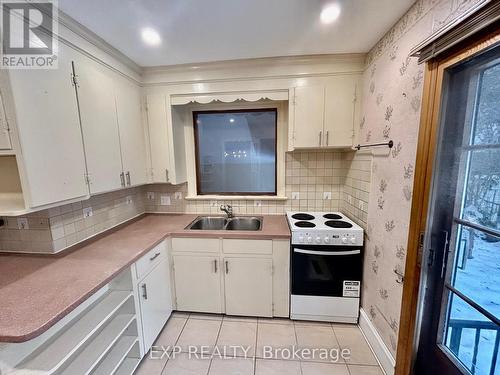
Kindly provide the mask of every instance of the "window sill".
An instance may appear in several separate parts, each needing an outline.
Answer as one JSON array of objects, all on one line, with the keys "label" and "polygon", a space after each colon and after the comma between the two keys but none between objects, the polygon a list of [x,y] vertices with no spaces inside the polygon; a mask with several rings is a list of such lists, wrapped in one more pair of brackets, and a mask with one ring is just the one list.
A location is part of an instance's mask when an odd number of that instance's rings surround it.
[{"label": "window sill", "polygon": [[195,196],[186,196],[185,199],[188,200],[198,200],[202,201],[207,200],[223,200],[227,201],[234,200],[269,201],[284,201],[290,199],[285,196],[276,196],[242,195],[197,195]]}]

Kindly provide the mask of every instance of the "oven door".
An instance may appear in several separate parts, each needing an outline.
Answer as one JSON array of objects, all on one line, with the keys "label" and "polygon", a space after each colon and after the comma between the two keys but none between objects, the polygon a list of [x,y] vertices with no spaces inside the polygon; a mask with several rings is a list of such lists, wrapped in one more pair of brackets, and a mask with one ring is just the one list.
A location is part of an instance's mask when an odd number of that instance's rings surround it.
[{"label": "oven door", "polygon": [[292,295],[299,295],[326,296],[341,297],[359,297],[361,287],[362,267],[362,247],[336,246],[322,246],[292,245],[291,249],[292,253]]}]

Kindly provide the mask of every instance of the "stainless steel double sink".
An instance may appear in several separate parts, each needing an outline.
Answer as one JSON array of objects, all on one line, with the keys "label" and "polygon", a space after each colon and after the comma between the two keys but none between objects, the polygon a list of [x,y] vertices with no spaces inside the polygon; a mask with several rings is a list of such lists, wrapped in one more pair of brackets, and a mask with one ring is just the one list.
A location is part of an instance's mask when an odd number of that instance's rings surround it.
[{"label": "stainless steel double sink", "polygon": [[224,230],[247,231],[258,231],[262,229],[262,217],[258,217],[236,216],[231,218],[227,218],[218,216],[199,216],[184,229],[191,230]]}]

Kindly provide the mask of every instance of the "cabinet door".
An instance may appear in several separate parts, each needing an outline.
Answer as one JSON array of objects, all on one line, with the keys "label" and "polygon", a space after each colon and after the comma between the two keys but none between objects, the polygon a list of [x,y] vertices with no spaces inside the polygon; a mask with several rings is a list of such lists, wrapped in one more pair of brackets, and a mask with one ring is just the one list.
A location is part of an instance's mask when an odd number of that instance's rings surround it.
[{"label": "cabinet door", "polygon": [[225,298],[226,314],[231,315],[262,316],[267,316],[269,317],[273,315],[272,298],[273,291],[272,276],[272,259],[258,258],[240,258],[224,258],[225,290]]},{"label": "cabinet door", "polygon": [[220,265],[218,257],[210,256],[195,256],[173,255],[174,269],[174,273],[177,309],[183,311],[207,312],[212,313],[221,313],[222,309]]},{"label": "cabinet door", "polygon": [[153,182],[168,182],[168,175],[170,167],[169,134],[168,128],[169,127],[166,104],[166,98],[164,94],[151,94],[147,96],[147,113],[150,142],[151,166],[153,174]]},{"label": "cabinet door", "polygon": [[122,172],[122,166],[119,135],[117,121],[114,82],[111,70],[83,56],[75,64],[75,69],[78,81],[78,94],[87,165],[90,182],[90,192],[94,194],[119,189],[122,185],[122,180],[120,176]]},{"label": "cabinet door", "polygon": [[9,129],[5,114],[3,102],[2,98],[2,94],[0,91],[0,150],[10,150],[11,148],[11,142],[9,133]]},{"label": "cabinet door", "polygon": [[24,193],[28,193],[30,207],[35,207],[71,199],[82,198],[88,196],[88,188],[85,182],[85,159],[78,113],[77,99],[71,79],[72,69],[70,64],[76,53],[67,48],[60,46],[58,69],[40,70],[10,70],[9,73],[17,125],[21,146],[24,172],[27,178],[28,186]]},{"label": "cabinet door", "polygon": [[325,141],[324,145],[328,147],[351,147],[353,142],[355,100],[356,76],[346,76],[344,77],[336,77],[326,86],[325,109]]},{"label": "cabinet door", "polygon": [[295,88],[295,96],[294,105],[295,109],[294,136],[294,147],[299,148],[316,148],[321,147],[324,143],[323,125],[324,123],[324,112],[325,90],[324,86],[305,86]]},{"label": "cabinet door", "polygon": [[160,332],[171,314],[172,310],[172,306],[170,286],[170,280],[168,262],[162,261],[140,282],[138,288],[141,312],[142,327],[145,351],[149,349]]},{"label": "cabinet door", "polygon": [[141,94],[140,87],[123,78],[119,78],[116,82],[116,105],[121,149],[123,165],[123,169],[126,175],[126,181],[127,185],[138,185],[145,184],[147,180],[146,152],[143,126],[141,112]]}]

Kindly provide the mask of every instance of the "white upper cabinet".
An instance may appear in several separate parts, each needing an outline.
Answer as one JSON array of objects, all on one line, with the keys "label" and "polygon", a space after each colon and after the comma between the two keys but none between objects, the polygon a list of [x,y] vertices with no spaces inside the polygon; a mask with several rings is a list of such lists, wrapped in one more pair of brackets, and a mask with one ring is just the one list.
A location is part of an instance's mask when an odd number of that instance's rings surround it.
[{"label": "white upper cabinet", "polygon": [[147,115],[150,141],[151,163],[153,182],[170,182],[171,174],[170,166],[169,137],[169,123],[167,113],[166,96],[163,94],[149,94],[147,97]]},{"label": "white upper cabinet", "polygon": [[4,108],[2,97],[2,93],[0,91],[0,150],[9,150],[12,148],[9,131],[9,128],[7,120],[5,113]]},{"label": "white upper cabinet", "polygon": [[304,148],[321,147],[323,139],[325,96],[325,86],[304,86],[295,88],[295,96],[294,100],[295,114],[295,129],[294,146],[298,148]]},{"label": "white upper cabinet", "polygon": [[327,147],[350,147],[353,143],[354,119],[355,108],[356,84],[355,78],[351,76],[339,76],[333,78],[326,87],[325,92],[325,98],[324,141],[323,145]]},{"label": "white upper cabinet", "polygon": [[147,174],[146,151],[145,139],[141,111],[141,92],[140,87],[124,78],[119,77],[116,83],[116,107],[118,122],[123,168],[124,175],[127,186],[141,185],[147,183]]},{"label": "white upper cabinet", "polygon": [[71,63],[75,53],[67,48],[61,48],[58,58],[58,69],[48,70],[9,70],[10,81],[15,110],[16,123],[20,140],[24,174],[27,184],[23,185],[23,192],[29,207],[35,207],[71,199],[88,197],[88,188],[85,182],[85,159],[78,114],[77,100],[71,78],[72,72]]},{"label": "white upper cabinet", "polygon": [[81,55],[79,60],[75,62],[75,69],[78,85],[78,96],[83,136],[91,194],[95,194],[115,190],[125,186],[125,176],[123,175],[116,107],[114,82],[112,74],[107,68]]},{"label": "white upper cabinet", "polygon": [[359,79],[358,75],[340,75],[328,79],[325,85],[296,87],[294,98],[294,115],[292,143],[294,148],[345,148],[353,146],[354,122],[359,110],[356,101],[356,90]]}]

